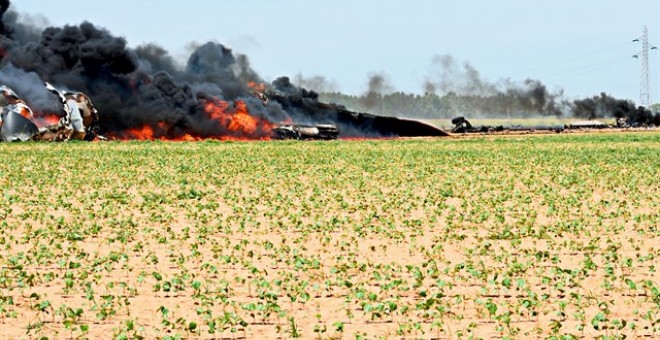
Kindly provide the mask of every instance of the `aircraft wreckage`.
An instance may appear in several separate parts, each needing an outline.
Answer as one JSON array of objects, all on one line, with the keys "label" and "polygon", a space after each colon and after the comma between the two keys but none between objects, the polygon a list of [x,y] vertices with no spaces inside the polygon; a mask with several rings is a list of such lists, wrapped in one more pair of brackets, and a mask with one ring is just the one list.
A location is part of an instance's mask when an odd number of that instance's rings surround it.
[{"label": "aircraft wreckage", "polygon": [[288,124],[286,125],[281,125],[277,126],[272,129],[272,137],[275,139],[285,139],[308,140],[312,139],[329,140],[337,139],[339,136],[339,130],[337,126],[333,124],[303,125]]},{"label": "aircraft wreckage", "polygon": [[[267,106],[272,101],[279,103],[286,112],[306,112],[304,120],[308,120],[326,123],[320,124],[286,124],[275,126],[272,130],[272,138],[277,139],[287,139],[308,140],[312,139],[327,140],[337,139],[340,135],[344,137],[434,137],[450,136],[446,132],[431,124],[419,120],[388,116],[382,116],[369,113],[357,112],[352,111],[341,105],[324,103],[319,101],[315,93],[302,89],[289,92],[274,89],[264,92],[258,92],[254,94]],[[277,80],[285,79],[285,90],[288,86],[288,78],[284,77]]]},{"label": "aircraft wreckage", "polygon": [[[269,105],[269,96],[287,109],[308,112],[305,121],[326,122],[321,124],[313,123],[290,123],[273,124],[270,131],[272,139],[317,140],[332,140],[340,138],[340,132],[347,137],[361,136],[372,137],[448,136],[448,134],[435,126],[416,120],[353,112],[339,105],[320,103],[316,99],[300,98],[283,93],[272,92],[267,95],[263,93],[256,93],[257,97],[262,100],[264,105]],[[67,92],[61,91],[50,84],[45,82],[46,89],[57,97],[61,105],[60,111],[56,113],[34,113],[26,103],[13,90],[6,86],[0,86],[0,142],[31,141],[106,140],[99,133],[99,113],[88,96],[80,92]]]},{"label": "aircraft wreckage", "polygon": [[537,133],[550,132],[559,133],[567,131],[581,131],[592,130],[615,129],[620,130],[634,128],[645,128],[650,129],[660,125],[660,118],[657,123],[650,121],[645,122],[637,120],[631,120],[626,117],[618,117],[615,124],[608,124],[598,120],[593,120],[577,121],[565,124],[526,126],[502,126],[504,125],[495,126],[487,125],[475,126],[467,119],[463,116],[452,118],[451,122],[454,126],[451,131],[452,134],[471,134],[526,133],[539,132]]},{"label": "aircraft wreckage", "polygon": [[[437,127],[422,121],[410,119],[375,115],[367,113],[353,112],[340,105],[319,102],[315,97],[298,96],[278,91],[256,92],[255,94],[266,107],[273,99],[286,110],[307,112],[304,121],[326,123],[293,123],[271,124],[270,131],[272,139],[317,140],[335,140],[342,136],[348,137],[359,136],[364,133],[363,137],[384,137],[449,136],[449,134]],[[99,133],[99,113],[88,96],[80,92],[62,91],[46,82],[44,87],[59,99],[60,111],[45,114],[41,112],[35,113],[19,95],[7,86],[0,85],[0,142],[33,141],[106,140]],[[625,117],[617,118],[616,125],[608,125],[599,121],[574,122],[570,124],[555,126],[473,126],[464,116],[452,119],[453,128],[451,134],[514,132],[522,133],[535,131],[562,132],[566,130],[598,129],[609,128],[626,128],[638,126],[648,126],[629,122]]]},{"label": "aircraft wreckage", "polygon": [[0,86],[0,105],[3,109],[0,113],[0,141],[8,142],[23,141],[53,141],[80,140],[90,140],[103,137],[97,136],[99,118],[99,114],[88,95],[78,92],[63,92],[45,82],[46,89],[57,96],[62,106],[61,112],[50,115],[36,116],[27,104],[11,89],[5,86]]}]

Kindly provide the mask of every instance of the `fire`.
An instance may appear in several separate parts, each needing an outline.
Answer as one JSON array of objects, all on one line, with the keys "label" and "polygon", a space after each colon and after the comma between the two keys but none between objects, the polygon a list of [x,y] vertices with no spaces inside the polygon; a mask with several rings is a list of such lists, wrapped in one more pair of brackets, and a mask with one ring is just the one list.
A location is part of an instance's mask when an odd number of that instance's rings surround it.
[{"label": "fire", "polygon": [[154,138],[154,129],[147,125],[145,125],[140,128],[131,129],[127,131],[127,135],[132,139],[141,140],[153,140]]},{"label": "fire", "polygon": [[260,93],[262,93],[266,91],[266,87],[264,83],[258,83],[253,81],[249,81],[251,82],[248,82],[248,87],[254,91]]},{"label": "fire", "polygon": [[33,118],[33,115],[29,108],[25,107],[22,107],[20,113],[24,118],[28,119],[28,120]]},{"label": "fire", "polygon": [[248,82],[248,87],[252,90],[254,95],[262,101],[264,105],[268,105],[269,104],[269,100],[265,93],[266,91],[266,85],[263,83],[259,83],[252,81]]},{"label": "fire", "polygon": [[271,129],[275,126],[265,119],[254,116],[249,113],[247,104],[243,101],[228,102],[214,97],[209,98],[199,98],[202,105],[202,112],[205,116],[209,129],[202,132],[191,131],[171,123],[161,122],[146,124],[138,128],[132,128],[116,134],[109,134],[111,138],[127,140],[156,140],[179,141],[198,141],[207,139],[241,141],[239,140],[265,140],[270,139]]},{"label": "fire", "polygon": [[215,120],[220,126],[225,128],[230,136],[222,136],[227,137],[251,139],[267,139],[273,126],[273,124],[264,119],[253,116],[248,112],[247,106],[244,101],[235,101],[232,109],[228,102],[215,98],[206,100],[204,107],[204,111],[210,119]]},{"label": "fire", "polygon": [[55,114],[51,113],[38,113],[34,115],[31,120],[40,128],[58,124],[61,118]]},{"label": "fire", "polygon": [[179,140],[184,141],[197,141],[201,140],[201,138],[195,137],[189,134],[186,134]]}]

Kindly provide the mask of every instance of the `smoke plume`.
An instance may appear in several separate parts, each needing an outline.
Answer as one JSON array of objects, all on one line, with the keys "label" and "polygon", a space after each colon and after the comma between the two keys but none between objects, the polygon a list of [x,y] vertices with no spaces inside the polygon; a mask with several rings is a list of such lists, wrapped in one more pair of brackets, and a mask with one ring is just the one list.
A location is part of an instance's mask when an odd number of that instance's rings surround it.
[{"label": "smoke plume", "polygon": [[497,83],[493,83],[483,79],[477,69],[466,61],[461,65],[452,57],[447,54],[433,57],[431,70],[424,83],[424,89],[426,93],[437,94],[442,96],[449,95],[457,102],[452,106],[464,108],[477,115],[486,116],[498,113],[512,114],[518,116],[532,116],[547,115],[558,116],[565,113],[567,103],[561,101],[562,92],[552,93],[540,81],[527,79],[521,85],[506,79]]},{"label": "smoke plume", "polygon": [[394,87],[392,86],[388,75],[383,72],[373,73],[369,74],[367,84],[367,89],[366,93],[362,97],[362,103],[365,108],[369,109],[373,109],[377,107],[379,102],[382,100],[382,96],[392,92]]},{"label": "smoke plume", "polygon": [[334,92],[337,91],[337,85],[334,81],[330,80],[323,76],[319,75],[308,77],[303,76],[300,72],[294,78],[293,84],[298,87],[304,88],[320,93]]},{"label": "smoke plume", "polygon": [[[46,27],[44,20],[25,18],[12,11],[8,0],[0,0],[0,83],[11,87],[36,111],[59,112],[56,102],[43,88],[43,80],[61,89],[85,92],[100,112],[100,133],[112,136],[130,138],[136,130],[147,131],[152,138],[215,138],[219,137],[242,138],[260,138],[268,136],[273,125],[282,122],[309,123],[337,123],[344,136],[370,136],[415,135],[415,128],[432,135],[441,133],[426,126],[347,110],[343,106],[320,103],[318,92],[307,90],[303,87],[317,88],[322,91],[334,88],[334,84],[322,77],[299,78],[296,86],[285,76],[267,84],[251,66],[247,56],[235,53],[224,45],[214,42],[190,45],[193,51],[182,66],[162,47],[152,44],[130,48],[125,40],[89,22],[61,27]],[[551,93],[538,81],[529,80],[520,85],[507,82],[492,84],[482,79],[476,69],[466,63],[460,66],[448,55],[434,58],[435,73],[428,77],[426,87],[428,91],[445,95],[468,112],[486,113],[496,110],[551,115],[558,115],[579,105],[560,101],[561,93]],[[370,75],[363,105],[372,109],[380,99],[390,95],[393,88],[385,74],[375,73]],[[582,103],[579,107],[586,112],[589,105]]]},{"label": "smoke plume", "polygon": [[[235,53],[224,45],[213,42],[196,45],[185,65],[179,65],[167,50],[153,43],[131,49],[124,38],[114,36],[108,31],[89,22],[61,27],[40,28],[32,21],[21,21],[17,13],[11,11],[9,0],[0,0],[0,82],[12,87],[30,105],[39,110],[57,112],[43,87],[43,81],[47,81],[59,88],[84,92],[91,98],[100,113],[100,133],[112,136],[130,138],[135,131],[149,132],[148,136],[155,138],[178,138],[182,137],[209,138],[219,137],[260,138],[269,136],[272,125],[283,121],[311,123],[337,123],[344,134],[365,135],[373,133],[370,123],[375,117],[363,120],[338,113],[341,107],[319,103],[317,93],[296,87],[285,76],[268,85],[251,67],[247,56]],[[387,135],[397,135],[396,126],[375,132]],[[330,84],[323,78],[314,78],[314,83],[326,86]]]},{"label": "smoke plume", "polygon": [[660,125],[660,114],[655,115],[647,109],[642,107],[637,107],[630,101],[617,99],[603,93],[599,96],[571,101],[565,99],[561,90],[554,92],[549,91],[545,85],[538,80],[527,79],[521,83],[516,83],[508,79],[493,83],[482,78],[477,70],[470,64],[466,62],[459,66],[455,59],[448,55],[433,57],[431,71],[427,77],[424,86],[426,93],[441,95],[453,102],[449,107],[454,108],[458,107],[465,112],[453,112],[459,114],[485,116],[497,116],[510,115],[522,117],[531,116],[559,116],[576,117],[589,119],[602,118],[625,118],[633,125]]},{"label": "smoke plume", "polygon": [[574,101],[572,106],[574,115],[582,118],[591,119],[612,117],[619,118],[624,118],[632,125],[653,125],[660,126],[660,114],[654,114],[649,110],[641,106],[636,107],[632,101],[616,99],[610,96],[605,93],[601,93],[600,96],[596,96],[589,98]]},{"label": "smoke plume", "polygon": [[[254,99],[247,85],[248,81],[261,81],[243,56],[235,56],[231,50],[220,44],[210,43],[199,46],[191,55],[185,67],[178,66],[166,50],[154,44],[145,45],[134,49],[128,47],[124,38],[116,37],[87,21],[77,26],[51,27],[44,29],[38,39],[24,39],[8,33],[17,31],[15,26],[4,23],[5,31],[1,46],[6,52],[0,64],[0,81],[12,87],[32,106],[36,105],[40,109],[52,109],[45,105],[42,96],[43,80],[65,89],[73,89],[87,93],[102,113],[100,122],[103,132],[112,135],[120,135],[127,130],[149,126],[158,137],[175,137],[185,134],[203,138],[221,135],[234,135],[241,132],[231,131],[216,117],[209,114],[206,104],[216,99],[232,101],[225,109],[229,112],[235,111],[234,101]],[[252,105],[257,116],[264,118],[268,115],[270,107]],[[259,128],[251,133],[256,137],[267,134]]]}]

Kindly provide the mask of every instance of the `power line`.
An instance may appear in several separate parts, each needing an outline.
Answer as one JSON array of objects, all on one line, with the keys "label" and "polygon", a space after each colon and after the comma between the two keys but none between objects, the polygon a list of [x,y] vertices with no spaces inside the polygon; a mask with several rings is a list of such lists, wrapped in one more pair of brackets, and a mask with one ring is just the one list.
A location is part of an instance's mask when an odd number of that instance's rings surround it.
[{"label": "power line", "polygon": [[557,76],[577,74],[581,74],[589,72],[593,70],[599,69],[631,59],[629,55],[623,55],[615,58],[602,61],[601,62],[579,67],[550,74],[540,77],[541,78],[552,78]]},{"label": "power line", "polygon": [[558,81],[562,80],[571,79],[577,77],[597,71],[603,69],[608,68],[608,67],[628,61],[630,57],[628,56],[623,56],[618,58],[617,58],[601,64],[593,65],[589,67],[575,70],[575,72],[571,74],[569,72],[565,72],[559,73],[559,75],[569,73],[565,76],[560,77],[556,78],[552,78],[553,76],[548,77],[555,80],[553,81]]},{"label": "power line", "polygon": [[596,51],[581,55],[568,59],[536,67],[532,68],[526,70],[513,73],[510,75],[517,75],[531,72],[547,68],[549,68],[565,64],[570,63],[574,61],[590,57],[616,49],[631,44],[631,42],[624,42],[626,43],[621,43],[604,48]]}]

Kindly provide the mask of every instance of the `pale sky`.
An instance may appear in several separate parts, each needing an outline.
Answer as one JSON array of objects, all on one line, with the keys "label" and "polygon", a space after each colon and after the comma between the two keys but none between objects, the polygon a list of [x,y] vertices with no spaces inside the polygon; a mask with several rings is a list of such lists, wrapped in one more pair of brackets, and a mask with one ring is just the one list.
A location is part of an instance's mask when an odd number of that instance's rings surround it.
[{"label": "pale sky", "polygon": [[[474,0],[451,1],[401,0],[340,0],[324,1],[302,0],[231,0],[157,0],[62,0],[58,1],[14,0],[11,8],[21,13],[44,17],[51,25],[78,24],[86,20],[126,38],[132,48],[144,43],[155,43],[169,50],[173,56],[185,61],[190,43],[219,42],[236,51],[248,55],[255,70],[267,80],[286,75],[292,77],[301,72],[305,76],[321,75],[335,82],[341,91],[357,94],[365,91],[368,74],[375,72],[386,72],[395,90],[422,93],[425,76],[430,73],[434,55],[450,55],[460,62],[467,61],[479,71],[482,77],[492,82],[507,78],[518,81],[528,78],[539,79],[552,90],[562,88],[568,98],[596,95],[603,91],[617,97],[639,101],[641,63],[631,56],[641,51],[641,44],[631,41],[641,36],[644,25],[648,27],[650,44],[660,46],[660,0],[565,0],[543,1],[521,0],[480,1]],[[652,102],[660,102],[660,52],[650,51]]]}]

